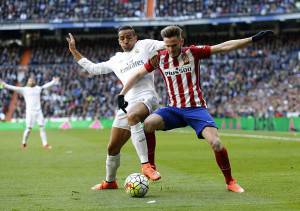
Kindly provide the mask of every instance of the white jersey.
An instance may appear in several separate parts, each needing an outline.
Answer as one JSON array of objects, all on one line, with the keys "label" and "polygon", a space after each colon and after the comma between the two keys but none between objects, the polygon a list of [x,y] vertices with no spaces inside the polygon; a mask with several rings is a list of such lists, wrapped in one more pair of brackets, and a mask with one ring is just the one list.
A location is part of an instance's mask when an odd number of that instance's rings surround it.
[{"label": "white jersey", "polygon": [[56,84],[56,81],[52,81],[42,86],[26,87],[19,87],[6,84],[3,86],[8,89],[13,90],[23,95],[26,105],[26,113],[30,112],[34,112],[41,111],[41,106],[40,97],[42,89],[51,87],[52,86]]},{"label": "white jersey", "polygon": [[[148,60],[156,49],[157,50],[164,48],[164,42],[150,39],[138,40],[133,49],[129,52],[119,52],[117,53],[107,61],[95,64],[85,58],[79,59],[78,64],[80,65],[91,74],[97,75],[102,74],[106,74],[112,72],[114,72],[118,78],[123,84],[126,84],[130,77],[144,65]],[[126,94],[125,98],[128,102],[132,100],[141,93],[151,92],[156,94],[154,86],[154,77],[153,73],[144,76],[140,81],[136,83],[130,91]]]}]

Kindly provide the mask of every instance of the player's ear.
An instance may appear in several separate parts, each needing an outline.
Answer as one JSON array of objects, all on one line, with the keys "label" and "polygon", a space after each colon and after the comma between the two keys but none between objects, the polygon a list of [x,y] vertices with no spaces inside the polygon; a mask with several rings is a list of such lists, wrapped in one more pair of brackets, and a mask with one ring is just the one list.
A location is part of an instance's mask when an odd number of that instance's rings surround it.
[{"label": "player's ear", "polygon": [[183,47],[184,43],[184,39],[182,37],[180,43]]}]

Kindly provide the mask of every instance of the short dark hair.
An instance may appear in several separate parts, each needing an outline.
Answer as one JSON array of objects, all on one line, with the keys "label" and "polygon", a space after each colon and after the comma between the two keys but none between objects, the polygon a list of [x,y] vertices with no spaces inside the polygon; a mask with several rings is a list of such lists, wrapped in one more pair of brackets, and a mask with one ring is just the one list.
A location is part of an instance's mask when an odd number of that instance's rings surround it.
[{"label": "short dark hair", "polygon": [[135,31],[133,27],[128,25],[123,25],[125,26],[121,26],[118,28],[118,32],[125,30],[132,30],[135,34]]},{"label": "short dark hair", "polygon": [[166,27],[161,30],[161,34],[162,38],[168,38],[176,36],[176,37],[181,38],[183,37],[183,31],[180,27],[175,25],[171,25]]}]

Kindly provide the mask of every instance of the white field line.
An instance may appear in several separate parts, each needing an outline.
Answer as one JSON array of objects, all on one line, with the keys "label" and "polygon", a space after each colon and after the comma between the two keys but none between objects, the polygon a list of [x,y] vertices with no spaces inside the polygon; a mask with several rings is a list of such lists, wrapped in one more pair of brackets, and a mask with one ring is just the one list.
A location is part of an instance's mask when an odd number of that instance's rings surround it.
[{"label": "white field line", "polygon": [[245,134],[234,134],[224,133],[220,133],[221,136],[239,137],[247,138],[264,139],[268,139],[284,141],[299,141],[300,143],[300,138],[283,137],[275,136],[261,135]]},{"label": "white field line", "polygon": [[[272,140],[289,141],[295,141],[300,142],[300,138],[283,137],[277,136],[259,135],[250,134],[232,133],[225,133],[219,132],[220,136],[237,137],[247,138],[262,139]],[[190,130],[178,129],[174,129],[176,130],[171,130],[172,132],[185,133],[194,133],[194,131]]]}]

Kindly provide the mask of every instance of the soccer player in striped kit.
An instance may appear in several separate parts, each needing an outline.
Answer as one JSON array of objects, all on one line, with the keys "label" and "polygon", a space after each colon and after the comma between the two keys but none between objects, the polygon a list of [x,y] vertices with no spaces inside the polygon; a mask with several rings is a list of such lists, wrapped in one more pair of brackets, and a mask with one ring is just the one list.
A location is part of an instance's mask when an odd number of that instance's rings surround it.
[{"label": "soccer player in striped kit", "polygon": [[[120,165],[120,150],[130,137],[140,159],[142,166],[142,171],[146,176],[152,180],[156,180],[160,179],[160,174],[156,171],[156,167],[154,162],[155,136],[154,132],[144,134],[137,136],[143,130],[142,121],[153,111],[157,108],[159,104],[157,94],[154,85],[154,76],[151,74],[142,78],[125,97],[129,103],[127,116],[121,109],[117,111],[112,127],[111,134],[107,150],[106,167],[106,179],[100,183],[92,187],[93,190],[114,189],[118,188],[116,178],[117,170]],[[135,32],[133,28],[129,26],[121,26],[118,31],[118,40],[123,52],[118,52],[107,61],[95,64],[80,54],[76,47],[74,38],[70,33],[67,39],[69,45],[69,49],[75,59],[89,74],[96,75],[114,73],[123,84],[127,83],[128,78],[143,66],[147,61],[151,53],[155,50],[164,48],[164,42],[150,39],[138,40]]]},{"label": "soccer player in striped kit", "polygon": [[214,153],[218,165],[224,175],[227,189],[233,192],[244,192],[244,190],[231,175],[231,168],[226,148],[221,142],[218,134],[217,127],[212,117],[207,110],[205,101],[200,86],[200,66],[201,60],[209,58],[212,54],[228,52],[234,50],[244,47],[253,42],[261,40],[274,32],[270,31],[262,31],[252,37],[236,40],[232,40],[213,46],[197,46],[183,47],[183,42],[182,29],[177,26],[168,26],[161,31],[161,35],[165,43],[165,50],[157,51],[156,55],[149,60],[139,71],[130,78],[118,97],[118,104],[120,108],[126,109],[126,102],[124,99],[124,95],[140,78],[158,68],[163,77],[170,101],[169,106],[160,108],[144,120],[144,128],[145,132],[152,132],[156,130],[170,130],[176,128],[184,127],[189,125],[194,129],[199,139],[206,139],[211,146]]},{"label": "soccer player in striped kit", "polygon": [[15,91],[23,96],[25,100],[26,108],[26,128],[23,134],[22,144],[21,146],[24,150],[27,146],[27,142],[31,131],[33,126],[37,122],[40,128],[40,135],[42,142],[43,147],[46,149],[51,149],[52,147],[48,144],[46,134],[44,117],[42,112],[40,96],[43,89],[47,89],[53,86],[54,85],[58,84],[59,80],[59,78],[57,77],[53,77],[52,81],[45,84],[41,86],[37,86],[35,78],[32,75],[27,81],[27,86],[23,87],[20,87],[9,85],[4,82],[0,80],[0,84],[2,84],[4,88],[6,88]]}]

